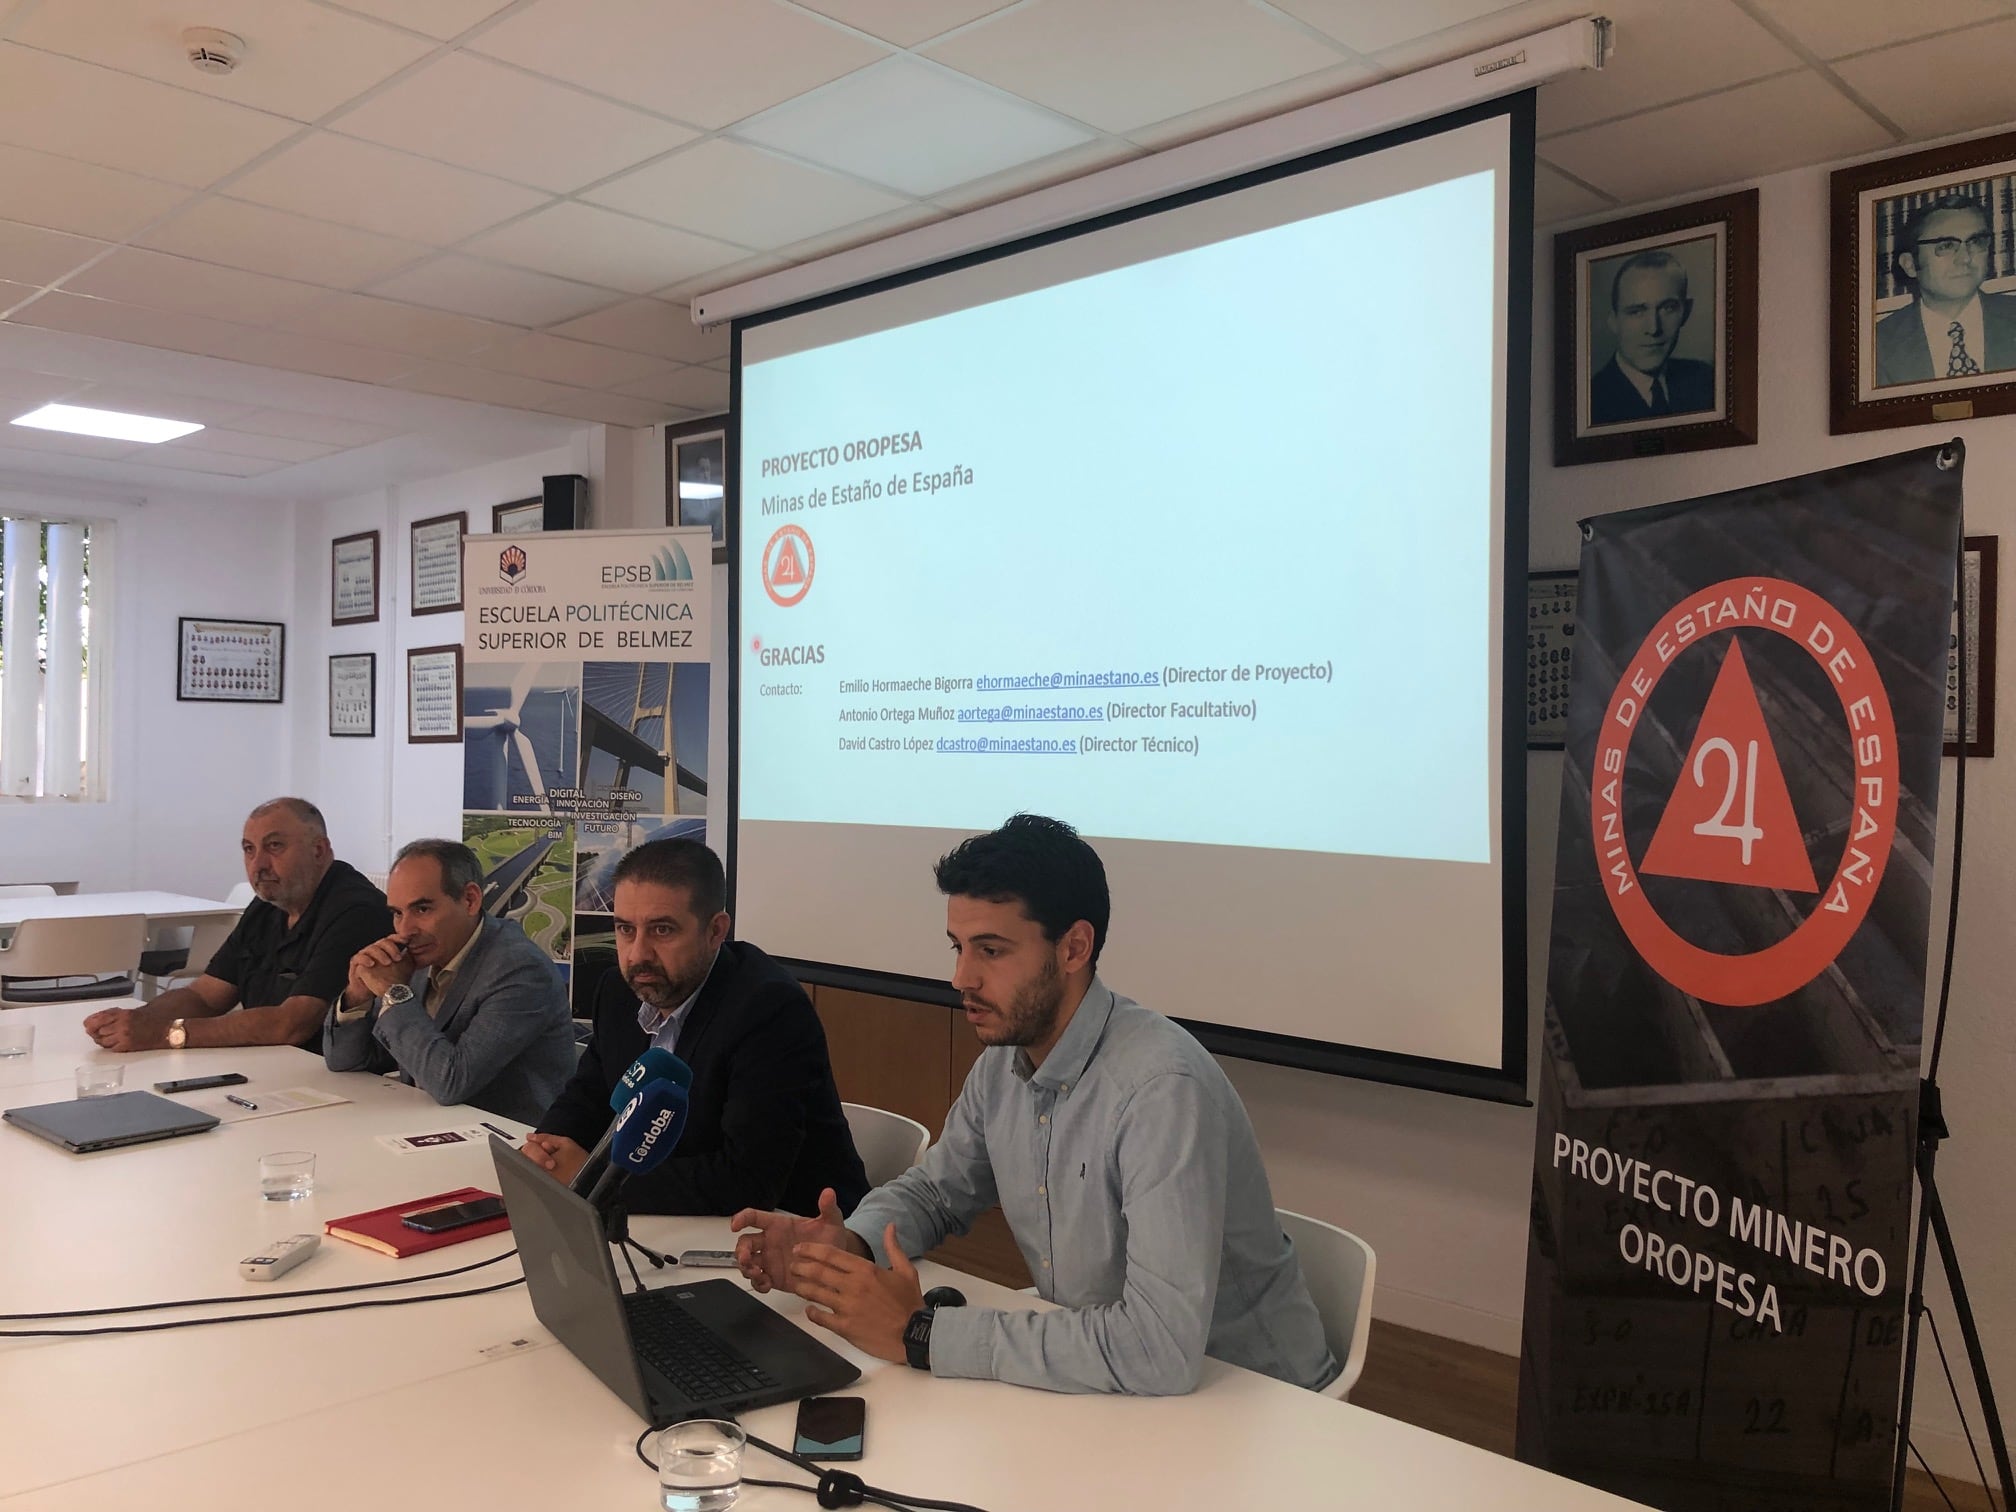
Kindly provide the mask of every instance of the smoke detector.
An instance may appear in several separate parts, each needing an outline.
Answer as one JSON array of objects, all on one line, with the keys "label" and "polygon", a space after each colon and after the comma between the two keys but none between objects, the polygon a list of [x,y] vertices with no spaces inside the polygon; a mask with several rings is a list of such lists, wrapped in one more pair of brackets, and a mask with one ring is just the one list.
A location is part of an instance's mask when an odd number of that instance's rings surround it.
[{"label": "smoke detector", "polygon": [[242,60],[246,45],[242,38],[232,33],[214,28],[194,27],[182,31],[181,38],[191,65],[201,72],[210,75],[225,75],[233,72]]}]

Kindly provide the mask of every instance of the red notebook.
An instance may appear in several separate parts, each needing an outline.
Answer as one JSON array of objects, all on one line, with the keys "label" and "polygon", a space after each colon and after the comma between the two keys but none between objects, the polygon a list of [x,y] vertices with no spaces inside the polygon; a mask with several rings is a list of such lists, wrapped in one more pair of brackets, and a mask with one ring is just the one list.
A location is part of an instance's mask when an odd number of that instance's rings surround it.
[{"label": "red notebook", "polygon": [[478,1188],[464,1188],[410,1200],[384,1208],[326,1221],[325,1232],[400,1259],[509,1229],[508,1216],[501,1216],[430,1235],[402,1225],[402,1216],[422,1209],[496,1196]]}]

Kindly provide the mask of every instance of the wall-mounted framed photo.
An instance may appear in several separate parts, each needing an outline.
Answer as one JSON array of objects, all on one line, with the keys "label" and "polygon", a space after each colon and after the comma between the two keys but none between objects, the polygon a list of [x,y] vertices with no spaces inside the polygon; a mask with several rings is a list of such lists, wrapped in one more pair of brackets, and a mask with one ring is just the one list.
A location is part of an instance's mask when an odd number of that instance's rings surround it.
[{"label": "wall-mounted framed photo", "polygon": [[2016,135],[2007,133],[1838,170],[1831,175],[1830,430],[1835,434],[2016,413]]},{"label": "wall-mounted framed photo", "polygon": [[379,619],[379,531],[372,530],[334,539],[331,550],[331,624],[336,625],[371,623]]},{"label": "wall-mounted framed photo", "polygon": [[462,582],[462,540],[467,531],[468,519],[465,511],[413,522],[409,535],[411,582],[410,612],[415,615],[462,611],[463,605]]},{"label": "wall-mounted framed photo", "polygon": [[732,430],[729,416],[721,415],[666,426],[666,524],[676,526],[707,526],[711,531],[714,563],[722,563],[728,560],[730,522],[726,489],[726,465]]},{"label": "wall-mounted framed photo", "polygon": [[406,654],[406,680],[408,715],[408,744],[460,742],[462,735],[462,648],[460,644],[410,648]]},{"label": "wall-mounted framed photo", "polygon": [[1971,759],[1994,756],[1994,744],[1998,566],[1998,536],[1967,536],[1964,541],[1958,589],[1948,649],[1944,755],[1958,756],[1961,645],[1964,635],[1967,670],[1967,756]]},{"label": "wall-mounted framed photo", "polygon": [[328,659],[328,732],[331,737],[375,737],[376,654],[372,653],[332,654]]},{"label": "wall-mounted framed photo", "polygon": [[277,704],[284,701],[285,627],[282,623],[187,617],[179,617],[177,700]]},{"label": "wall-mounted framed photo", "polygon": [[1574,571],[1529,572],[1526,623],[1526,745],[1529,750],[1564,750],[1579,575]]},{"label": "wall-mounted framed photo", "polygon": [[544,530],[544,497],[535,497],[493,506],[493,533],[502,534],[535,533]]},{"label": "wall-mounted framed photo", "polygon": [[1559,466],[1757,443],[1757,329],[1758,193],[1754,189],[1557,234],[1555,241],[1555,464]]}]

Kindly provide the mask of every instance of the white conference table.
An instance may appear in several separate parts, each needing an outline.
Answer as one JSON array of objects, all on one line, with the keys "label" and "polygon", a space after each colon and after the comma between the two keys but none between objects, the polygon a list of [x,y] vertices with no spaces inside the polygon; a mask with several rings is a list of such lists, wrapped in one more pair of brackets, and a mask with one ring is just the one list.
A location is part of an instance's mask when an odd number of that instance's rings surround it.
[{"label": "white conference table", "polygon": [[188,917],[229,910],[229,905],[221,901],[162,891],[139,890],[95,893],[0,895],[0,927],[12,927],[29,918],[82,918],[137,914],[147,917],[151,923],[171,922]]},{"label": "white conference table", "polygon": [[[537,1324],[521,1285],[478,1297],[214,1327],[78,1339],[0,1338],[0,1509],[92,1512],[119,1506],[349,1511],[368,1505],[531,1512],[656,1506],[655,1477],[632,1452],[643,1423]],[[171,1298],[254,1296],[444,1270],[509,1252],[508,1233],[397,1261],[329,1237],[313,1259],[273,1285],[241,1281],[235,1263],[274,1238],[319,1228],[324,1219],[461,1186],[496,1187],[486,1147],[474,1144],[400,1154],[376,1136],[509,1121],[466,1108],[440,1108],[416,1090],[371,1075],[331,1073],[296,1049],[154,1051],[125,1057],[129,1090],[171,1077],[235,1069],[250,1078],[240,1095],[301,1085],[341,1093],[345,1105],[236,1122],[201,1135],[79,1157],[0,1125],[0,1312],[19,1313]],[[1613,1512],[1634,1504],[1434,1434],[1210,1360],[1197,1393],[1164,1399],[1067,1396],[985,1382],[947,1381],[871,1359],[819,1332],[865,1372],[849,1392],[867,1398],[867,1458],[849,1467],[873,1484],[1004,1512],[1027,1508],[1328,1508]],[[23,1080],[0,1086],[0,1107],[68,1097],[77,1063],[115,1058],[89,1044],[76,1006],[10,1010],[39,1029]],[[317,1192],[301,1203],[265,1203],[257,1194],[258,1155],[287,1147],[317,1152]],[[723,1219],[637,1218],[632,1231],[660,1249],[726,1247]],[[956,1283],[976,1306],[1029,1307],[1034,1299],[932,1264],[925,1284]],[[460,1277],[365,1296],[437,1294],[517,1277],[515,1257]],[[250,1309],[201,1308],[68,1323],[0,1322],[0,1330],[156,1321]],[[739,1508],[809,1512],[817,1502],[790,1491],[745,1487]],[[785,1405],[745,1415],[751,1433],[788,1447],[795,1409]],[[797,1469],[751,1449],[745,1474],[803,1482]],[[797,1298],[766,1298],[787,1317],[803,1314]],[[644,1268],[648,1285],[682,1278]]]}]

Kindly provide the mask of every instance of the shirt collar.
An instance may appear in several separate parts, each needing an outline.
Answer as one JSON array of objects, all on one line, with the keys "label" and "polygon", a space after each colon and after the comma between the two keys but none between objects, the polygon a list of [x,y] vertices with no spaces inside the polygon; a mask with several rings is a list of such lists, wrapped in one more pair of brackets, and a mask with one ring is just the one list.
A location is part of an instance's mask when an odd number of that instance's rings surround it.
[{"label": "shirt collar", "polygon": [[1062,1035],[1040,1067],[1033,1067],[1026,1049],[1018,1048],[1015,1053],[1015,1068],[1018,1075],[1047,1089],[1067,1091],[1081,1080],[1101,1040],[1114,1006],[1114,995],[1095,975]]},{"label": "shirt collar", "polygon": [[662,1011],[641,1000],[638,1016],[639,1025],[648,1038],[655,1038],[668,1023],[682,1019],[704,990],[721,953],[717,950],[699,987],[686,999],[675,1008]]},{"label": "shirt collar", "polygon": [[458,972],[483,931],[484,920],[479,916],[476,927],[454,957],[440,967],[435,969],[435,978],[444,979]]},{"label": "shirt collar", "polygon": [[1951,315],[1939,315],[1919,299],[1918,305],[1937,376],[1944,376],[1944,364],[1949,360],[1951,344],[1950,327],[1955,321],[1962,325],[1969,355],[1979,364],[1983,361],[1982,308],[1978,290],[1960,310]]},{"label": "shirt collar", "polygon": [[1626,362],[1620,356],[1617,360],[1617,366],[1623,375],[1635,388],[1648,407],[1652,404],[1654,385],[1659,374],[1647,374]]}]

